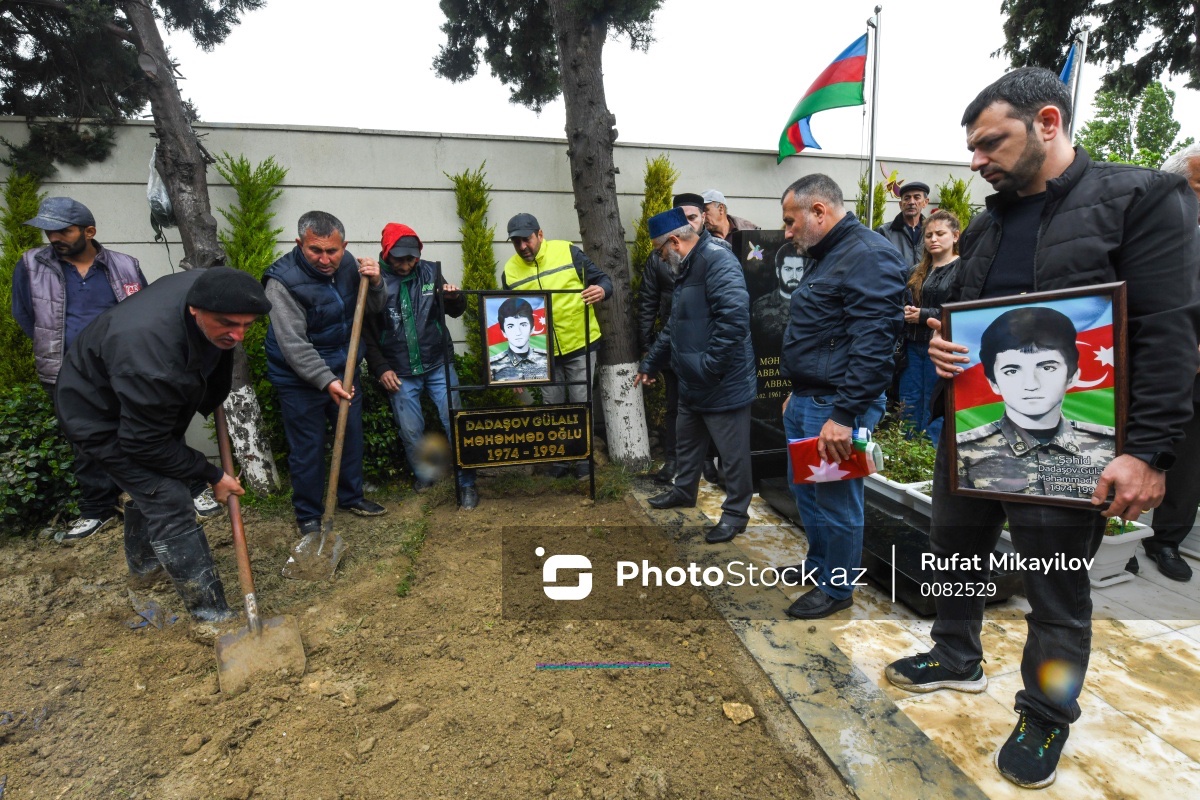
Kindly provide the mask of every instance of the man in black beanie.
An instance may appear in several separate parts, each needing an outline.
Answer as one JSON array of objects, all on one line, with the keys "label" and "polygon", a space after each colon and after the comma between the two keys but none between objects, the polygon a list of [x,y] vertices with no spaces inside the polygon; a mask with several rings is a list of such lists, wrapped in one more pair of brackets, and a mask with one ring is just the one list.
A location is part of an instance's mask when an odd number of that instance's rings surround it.
[{"label": "man in black beanie", "polygon": [[263,288],[253,276],[226,266],[165,276],[103,314],[76,338],[64,359],[58,379],[57,410],[61,427],[72,443],[96,461],[131,499],[125,506],[125,553],[133,584],[145,586],[166,572],[190,613],[201,621],[218,622],[233,618],[202,527],[196,521],[189,484],[200,478],[210,484],[219,503],[244,492],[236,476],[228,475],[183,441],[185,432],[195,414],[210,415],[230,392],[233,350],[257,318],[271,310]]}]

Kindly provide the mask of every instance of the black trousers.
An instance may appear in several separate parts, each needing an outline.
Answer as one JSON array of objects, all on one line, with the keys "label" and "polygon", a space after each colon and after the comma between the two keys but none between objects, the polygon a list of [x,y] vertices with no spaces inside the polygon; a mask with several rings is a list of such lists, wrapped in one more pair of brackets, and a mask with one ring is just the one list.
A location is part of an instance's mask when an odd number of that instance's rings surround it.
[{"label": "black trousers", "polygon": [[[72,444],[75,459],[74,472],[81,494],[79,505],[81,518],[106,519],[116,513],[119,495],[121,491],[98,462],[84,453],[76,446]],[[55,384],[42,383],[43,387],[54,403],[57,412]]]},{"label": "black trousers", "polygon": [[695,502],[704,461],[710,444],[715,445],[724,471],[727,496],[722,506],[721,523],[743,527],[749,520],[747,510],[753,494],[753,481],[750,453],[750,406],[724,412],[701,412],[691,408],[681,401],[678,408],[677,433],[677,469],[673,492],[689,503]]},{"label": "black trousers", "polygon": [[[1060,554],[1067,558],[1092,558],[1100,547],[1106,520],[1096,511],[964,496],[949,493],[950,469],[946,436],[939,443],[935,465],[930,536],[931,551],[937,556],[980,557],[982,570],[950,570],[935,572],[935,582],[953,587],[987,582],[990,572],[989,560],[1007,518],[1015,550],[1024,557],[1047,559]],[[1016,694],[1015,707],[1057,724],[1070,724],[1081,715],[1077,700],[1090,658],[1092,604],[1088,572],[1083,567],[1073,570],[1027,571],[1022,573],[1026,597],[1032,609],[1026,616],[1028,632],[1021,665],[1024,688]],[[954,591],[936,596],[936,617],[931,634],[934,641],[933,655],[950,669],[961,672],[972,668],[984,657],[980,636],[986,598]],[[1044,667],[1059,680],[1040,682],[1039,671]]]},{"label": "black trousers", "polygon": [[671,370],[663,370],[662,377],[664,382],[666,407],[664,421],[663,439],[664,461],[674,461],[677,456],[677,427],[679,396],[678,391],[678,379]]},{"label": "black trousers", "polygon": [[1162,504],[1154,511],[1153,522],[1154,535],[1142,543],[1149,554],[1164,546],[1178,547],[1190,531],[1195,521],[1200,500],[1200,413],[1196,413],[1186,426],[1184,439],[1176,447],[1177,461],[1166,474],[1166,492]]}]

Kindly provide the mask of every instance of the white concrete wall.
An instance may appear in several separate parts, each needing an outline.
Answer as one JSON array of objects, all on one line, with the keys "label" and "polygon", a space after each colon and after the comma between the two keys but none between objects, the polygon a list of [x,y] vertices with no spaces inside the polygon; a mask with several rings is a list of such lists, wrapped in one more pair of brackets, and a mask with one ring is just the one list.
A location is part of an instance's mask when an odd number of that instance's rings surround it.
[{"label": "white concrete wall", "polygon": [[[550,238],[579,239],[564,140],[324,128],[297,128],[222,124],[199,126],[205,146],[215,155],[225,151],[258,162],[270,156],[289,171],[277,209],[281,251],[292,246],[296,218],[315,207],[334,213],[346,224],[352,253],[377,255],[380,230],[387,221],[403,222],[414,228],[426,243],[425,258],[442,261],[448,278],[457,282],[462,274],[458,227],[452,184],[446,176],[486,164],[486,178],[493,188],[490,222],[496,226],[498,268],[511,254],[504,225],[515,212],[533,212]],[[615,154],[621,219],[631,242],[643,192],[645,161],[665,152],[681,175],[675,190],[699,192],[716,187],[726,195],[731,212],[767,228],[780,225],[779,196],[787,184],[804,174],[823,170],[840,183],[852,208],[861,167],[859,159],[818,153],[792,158],[777,166],[774,151],[714,150],[697,147],[618,143]],[[64,167],[43,189],[53,195],[69,195],[88,205],[97,217],[98,239],[106,245],[138,257],[151,280],[171,271],[166,250],[154,243],[145,192],[153,141],[150,122],[134,122],[118,129],[116,150],[106,162],[80,168]],[[970,177],[966,164],[955,162],[923,163],[885,157],[886,165],[908,180],[922,180],[932,186],[949,176]],[[233,190],[210,168],[209,175],[214,211],[235,202]],[[19,142],[26,137],[24,122],[0,117],[0,136]],[[176,231],[168,231],[171,259],[176,265],[183,254]],[[971,185],[981,203],[987,185],[977,179]],[[897,212],[894,201],[888,208],[889,217]]]},{"label": "white concrete wall", "polygon": [[[519,211],[536,215],[548,237],[580,241],[564,140],[326,128],[216,124],[197,127],[209,152],[246,156],[254,165],[272,155],[288,172],[277,208],[281,252],[293,246],[295,220],[314,207],[333,213],[345,223],[352,253],[378,255],[380,229],[391,220],[411,225],[423,239],[425,258],[442,261],[446,278],[457,283],[463,274],[452,182],[445,176],[486,164],[486,178],[492,187],[490,221],[496,228],[498,270],[513,252],[505,237],[507,220]],[[780,226],[779,195],[790,182],[809,172],[824,171],[840,183],[852,209],[862,164],[859,159],[817,153],[789,159],[777,166],[774,151],[716,150],[700,147],[618,143],[615,154],[620,209],[627,239],[632,242],[643,193],[645,162],[665,152],[680,175],[676,192],[720,189],[726,196],[731,212],[767,228]],[[42,189],[51,195],[68,195],[86,204],[97,218],[98,239],[106,246],[138,257],[149,280],[168,274],[184,255],[176,230],[167,231],[171,254],[154,242],[146,196],[148,168],[154,144],[152,122],[133,122],[118,129],[116,149],[107,161],[81,168],[63,167]],[[887,168],[899,170],[902,177],[935,185],[949,175],[969,177],[966,164],[954,162],[924,163],[887,158]],[[214,212],[235,202],[233,190],[210,168],[209,177]],[[0,137],[21,143],[27,136],[24,120],[0,117]],[[215,449],[198,419],[187,436],[191,444],[215,456]],[[971,184],[980,203],[986,186],[977,180]],[[452,335],[461,342],[463,327],[452,320]],[[887,216],[897,212],[893,201]],[[0,165],[0,179],[8,172]]]}]

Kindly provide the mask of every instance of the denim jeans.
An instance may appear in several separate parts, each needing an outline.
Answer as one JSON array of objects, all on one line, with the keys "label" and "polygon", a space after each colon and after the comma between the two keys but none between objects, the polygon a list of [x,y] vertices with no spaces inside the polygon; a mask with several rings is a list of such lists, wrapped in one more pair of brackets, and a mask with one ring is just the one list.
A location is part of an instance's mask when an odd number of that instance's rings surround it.
[{"label": "denim jeans", "polygon": [[[950,465],[945,441],[938,448],[934,474],[930,544],[934,556],[980,556],[982,570],[948,570],[934,572],[935,582],[956,586],[987,581],[991,573],[988,562],[1007,518],[1015,551],[1022,556],[1049,560],[1060,553],[1066,558],[1092,558],[1100,547],[1105,521],[1098,511],[970,497],[949,493]],[[1026,617],[1028,632],[1021,665],[1024,687],[1016,696],[1015,706],[1057,724],[1071,724],[1081,715],[1077,699],[1089,663],[1092,606],[1087,568],[1022,572],[1025,594],[1032,610]],[[953,593],[935,595],[937,616],[932,629],[933,655],[951,670],[962,672],[973,668],[984,656],[980,637],[985,598],[957,596]],[[1052,662],[1067,680],[1039,682],[1039,670]]]},{"label": "denim jeans", "polygon": [[926,432],[936,447],[943,425],[943,418],[930,419],[931,414],[930,410],[932,395],[938,379],[934,365],[928,354],[928,344],[909,341],[906,345],[907,351],[907,365],[900,377],[899,386],[899,399],[903,406],[904,418],[912,424],[914,430],[918,432]]},{"label": "denim jeans", "polygon": [[[401,385],[398,391],[388,396],[400,434],[410,469],[415,473],[418,456],[418,448],[425,431],[425,422],[421,405],[421,392],[426,392],[437,409],[444,429],[449,436],[450,428],[448,392],[445,367],[440,366],[420,375],[401,375]],[[458,477],[459,486],[475,486],[475,470],[460,470]],[[459,383],[455,368],[449,366],[450,387],[457,387]],[[455,409],[461,408],[459,393],[454,391],[451,400]]]},{"label": "denim jeans", "polygon": [[[306,385],[277,383],[275,387],[279,398],[289,451],[288,462],[293,491],[293,505],[298,523],[321,518],[324,511],[324,493],[326,478],[324,472],[327,425],[335,428],[340,404],[334,402],[326,391]],[[363,500],[363,456],[362,389],[356,379],[354,397],[350,404],[345,433],[337,492],[337,505],[350,505]]]},{"label": "denim jeans", "polygon": [[[854,570],[860,566],[864,523],[864,480],[857,479],[811,484],[792,483],[792,465],[788,462],[788,482],[795,499],[809,545],[805,563],[807,568],[816,570],[819,588],[835,600],[847,599],[853,592]],[[834,396],[801,396],[792,394],[783,418],[785,434],[788,440],[818,436],[833,409]],[[865,415],[856,419],[855,427],[866,427],[873,430],[883,415],[886,401],[882,395],[871,404]]]}]

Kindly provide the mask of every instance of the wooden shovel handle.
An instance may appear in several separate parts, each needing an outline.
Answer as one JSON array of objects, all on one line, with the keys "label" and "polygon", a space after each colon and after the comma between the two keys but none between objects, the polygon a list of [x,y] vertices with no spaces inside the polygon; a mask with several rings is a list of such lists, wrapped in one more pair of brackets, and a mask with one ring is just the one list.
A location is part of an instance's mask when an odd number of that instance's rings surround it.
[{"label": "wooden shovel handle", "polygon": [[[340,401],[331,460],[330,476],[325,499],[324,520],[332,520],[338,484],[344,440],[351,400],[344,398]],[[358,293],[355,307],[350,341],[342,387],[348,392],[353,392],[355,373],[358,361],[358,351],[366,302],[366,297],[371,282],[367,278],[360,276]]]},{"label": "wooden shovel handle", "polygon": [[[258,619],[254,586],[238,496],[231,494],[227,500],[228,510],[231,522],[233,540],[237,561],[240,586],[246,601],[249,627],[253,630],[257,627]],[[215,412],[218,446],[223,471],[230,476],[235,475],[227,422],[223,407],[218,406]]]}]

